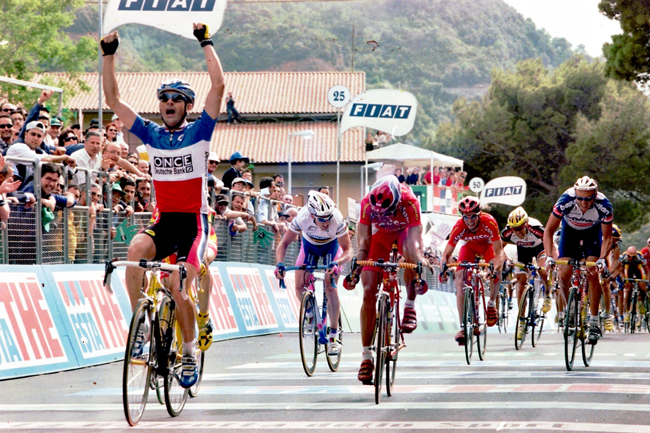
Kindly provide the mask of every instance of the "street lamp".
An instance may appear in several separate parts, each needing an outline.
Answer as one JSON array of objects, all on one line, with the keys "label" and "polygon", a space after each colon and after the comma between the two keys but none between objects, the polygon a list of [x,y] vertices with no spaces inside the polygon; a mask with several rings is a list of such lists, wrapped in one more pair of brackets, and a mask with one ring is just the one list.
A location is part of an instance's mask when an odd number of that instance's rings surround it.
[{"label": "street lamp", "polygon": [[288,193],[292,195],[292,165],[291,167],[292,162],[291,157],[291,137],[298,136],[304,139],[310,139],[314,136],[314,132],[311,130],[306,130],[304,131],[294,132],[288,134],[288,158],[287,156],[288,164]]}]

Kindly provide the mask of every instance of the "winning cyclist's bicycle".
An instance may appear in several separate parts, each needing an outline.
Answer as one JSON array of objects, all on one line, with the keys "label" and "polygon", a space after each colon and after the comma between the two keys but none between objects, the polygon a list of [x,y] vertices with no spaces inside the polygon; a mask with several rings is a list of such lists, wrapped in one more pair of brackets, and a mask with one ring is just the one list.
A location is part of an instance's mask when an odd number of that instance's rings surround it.
[{"label": "winning cyclist's bicycle", "polygon": [[[322,310],[318,305],[315,290],[315,281],[324,279],[313,274],[315,270],[328,270],[331,266],[318,266],[302,265],[298,266],[286,267],[285,271],[301,270],[306,272],[304,285],[307,289],[302,296],[299,320],[299,331],[301,358],[304,371],[310,378],[315,370],[318,354],[325,351],[327,363],[331,371],[336,372],[340,364],[342,348],[336,353],[332,353],[330,349],[329,333],[330,328],[327,324],[327,298],[323,281],[323,301]],[[342,344],[342,322],[339,314],[338,329],[338,341]],[[287,288],[282,278],[280,282],[280,288]],[[332,278],[331,285],[336,288],[334,278]]]},{"label": "winning cyclist's bicycle", "polygon": [[[535,348],[541,336],[546,315],[541,309],[542,300],[544,299],[546,290],[539,275],[539,267],[535,265],[528,265],[520,263],[516,263],[513,265],[529,272],[531,272],[519,303],[519,309],[517,325],[517,330],[514,337],[516,350],[521,350],[527,334],[531,334],[531,344]],[[519,327],[523,328],[521,333]]]},{"label": "winning cyclist's bicycle", "polygon": [[583,262],[573,259],[568,260],[556,260],[556,264],[572,266],[571,286],[569,292],[564,321],[565,364],[568,371],[572,371],[577,347],[579,341],[580,342],[583,362],[586,367],[590,365],[596,344],[590,344],[588,339],[589,335],[588,321],[590,314],[590,306],[588,292],[588,267],[596,266],[596,262]]},{"label": "winning cyclist's bicycle", "polygon": [[474,340],[476,340],[477,352],[480,360],[484,359],[486,347],[487,329],[487,306],[485,298],[484,282],[481,273],[481,268],[488,268],[490,276],[494,273],[493,264],[480,261],[473,263],[462,261],[464,262],[450,264],[449,267],[457,267],[466,268],[464,287],[463,328],[465,336],[465,349],[466,361],[470,366],[473,353],[473,348]]},{"label": "winning cyclist's bicycle", "polygon": [[[191,290],[185,286],[186,271],[183,265],[172,265],[159,262],[150,262],[144,259],[139,262],[121,261],[105,263],[104,287],[111,292],[111,274],[118,266],[131,266],[143,268],[147,271],[143,280],[147,285],[143,290],[143,297],[139,300],[132,317],[125,352],[122,389],[124,412],[128,423],[133,426],[137,424],[141,418],[147,403],[149,390],[155,390],[160,403],[164,403],[170,416],[175,417],[181,413],[187,400],[190,390],[182,387],[180,383],[182,348],[182,337],[177,320],[176,305],[169,290],[161,282],[160,271],[179,271],[180,279],[180,290],[187,290],[193,296]],[[199,370],[202,375],[204,354],[200,353],[198,358],[200,363]],[[200,379],[193,387],[195,393],[199,393]]]},{"label": "winning cyclist's bicycle", "polygon": [[502,281],[500,285],[499,291],[496,304],[498,311],[498,319],[497,324],[499,332],[507,333],[508,324],[509,320],[509,312],[508,301],[509,297],[507,288],[508,282]]},{"label": "winning cyclist's bicycle", "polygon": [[397,246],[393,245],[390,261],[386,262],[382,259],[375,261],[357,261],[353,258],[352,271],[358,266],[381,267],[379,274],[379,289],[377,295],[377,314],[373,340],[374,344],[372,348],[375,352],[375,370],[374,374],[375,402],[379,404],[381,397],[384,369],[386,373],[386,392],[388,397],[392,395],[399,351],[406,346],[402,330],[400,312],[400,288],[398,282],[398,269],[412,269],[416,271],[416,278],[413,283],[421,281],[422,269],[421,263],[416,264],[408,263],[397,263]]}]

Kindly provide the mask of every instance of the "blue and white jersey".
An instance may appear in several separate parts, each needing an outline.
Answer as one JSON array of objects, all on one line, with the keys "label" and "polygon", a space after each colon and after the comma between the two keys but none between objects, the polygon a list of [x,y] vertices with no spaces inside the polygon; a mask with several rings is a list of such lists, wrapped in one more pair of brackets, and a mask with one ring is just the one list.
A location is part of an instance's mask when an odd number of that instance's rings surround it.
[{"label": "blue and white jersey", "polygon": [[151,172],[156,194],[157,208],[162,212],[197,213],[208,214],[208,206],[206,193],[207,177],[207,162],[210,150],[210,141],[217,121],[209,116],[204,110],[200,118],[192,123],[186,123],[179,129],[171,133],[168,129],[141,117],[137,117],[130,131],[138,137],[146,146],[151,166]]},{"label": "blue and white jersey", "polygon": [[598,191],[595,201],[592,206],[583,214],[579,207],[574,188],[570,188],[563,193],[556,203],[553,209],[553,215],[562,220],[562,228],[566,225],[576,230],[585,230],[596,226],[602,223],[609,224],[613,224],[613,209],[611,204],[605,195]]},{"label": "blue and white jersey", "polygon": [[289,226],[290,230],[297,234],[301,234],[306,241],[314,245],[323,245],[329,243],[342,236],[346,235],[347,231],[347,226],[341,212],[336,208],[327,230],[323,230],[318,227],[313,220],[311,214],[306,206],[301,209],[296,217],[292,221]]}]

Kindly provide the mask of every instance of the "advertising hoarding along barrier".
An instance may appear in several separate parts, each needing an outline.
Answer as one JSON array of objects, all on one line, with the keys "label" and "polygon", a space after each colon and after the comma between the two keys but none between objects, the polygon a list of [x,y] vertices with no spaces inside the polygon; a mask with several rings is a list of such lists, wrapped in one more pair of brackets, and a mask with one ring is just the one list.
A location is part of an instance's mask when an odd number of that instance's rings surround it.
[{"label": "advertising hoarding along barrier", "polygon": [[[113,284],[113,293],[106,292],[102,284],[104,269],[102,265],[43,265],[19,266],[0,266],[0,380],[60,371],[122,360],[131,317],[131,310],[124,280],[124,268],[119,268]],[[214,341],[251,336],[287,332],[297,332],[300,304],[295,294],[295,283],[293,273],[289,273],[285,281],[287,288],[281,289],[270,265],[217,262],[210,267],[213,283],[210,298],[210,314],[215,326]],[[426,295],[418,297],[416,304],[419,326],[417,332],[454,332],[456,324],[456,303],[454,294],[431,290]],[[363,292],[360,284],[355,291],[339,290],[343,327],[346,332],[359,332],[359,315]],[[317,297],[322,296],[322,288],[317,286]],[[341,275],[338,287],[343,283]]]}]

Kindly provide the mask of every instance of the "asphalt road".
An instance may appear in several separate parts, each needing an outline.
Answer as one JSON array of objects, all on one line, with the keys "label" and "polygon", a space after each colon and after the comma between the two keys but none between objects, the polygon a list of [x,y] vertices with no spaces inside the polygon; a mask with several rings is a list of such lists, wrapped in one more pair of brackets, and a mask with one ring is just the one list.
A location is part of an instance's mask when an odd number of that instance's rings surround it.
[{"label": "asphalt road", "polygon": [[[415,334],[407,336],[407,347],[400,352],[395,393],[392,397],[384,396],[380,405],[374,403],[374,388],[360,384],[356,378],[361,350],[359,334],[345,334],[343,359],[338,373],[330,373],[322,354],[313,377],[305,377],[300,361],[297,334],[274,335],[214,343],[208,353],[203,386],[198,397],[190,400],[179,418],[171,418],[151,393],[142,421],[137,428],[179,432],[192,431],[341,431],[545,431],[650,432],[650,334],[608,334],[598,343],[592,365],[584,368],[581,358],[576,359],[574,371],[568,373],[564,365],[563,338],[551,328],[545,332],[537,348],[531,348],[529,341],[521,351],[515,351],[512,333],[505,335],[492,330],[488,336],[486,361],[479,361],[475,354],[472,365],[467,365],[462,348],[457,346],[450,334]],[[1,382],[3,403],[0,407],[0,430],[51,432],[131,431],[124,418],[121,397],[122,363],[114,363],[85,369]]]}]

